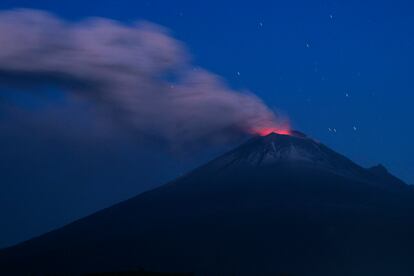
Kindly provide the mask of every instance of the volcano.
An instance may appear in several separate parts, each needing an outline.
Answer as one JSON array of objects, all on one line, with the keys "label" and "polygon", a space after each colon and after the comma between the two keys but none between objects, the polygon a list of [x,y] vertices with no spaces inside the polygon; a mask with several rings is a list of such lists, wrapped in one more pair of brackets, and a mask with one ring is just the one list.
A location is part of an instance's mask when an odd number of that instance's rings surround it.
[{"label": "volcano", "polygon": [[414,275],[414,192],[411,187],[392,175],[381,165],[368,169],[362,167],[318,142],[301,133],[293,131],[288,135],[272,133],[268,135],[254,137],[235,149],[159,188],[149,191],[61,228],[15,246],[0,251],[0,275],[52,274],[67,273],[80,274],[92,272],[123,271],[140,269],[169,272],[192,272],[198,275],[403,275]]}]

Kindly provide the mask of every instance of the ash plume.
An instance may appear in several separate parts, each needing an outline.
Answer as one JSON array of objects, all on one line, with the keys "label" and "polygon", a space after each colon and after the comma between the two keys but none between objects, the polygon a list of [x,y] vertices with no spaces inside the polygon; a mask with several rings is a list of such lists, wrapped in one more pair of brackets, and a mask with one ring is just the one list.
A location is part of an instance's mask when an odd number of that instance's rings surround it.
[{"label": "ash plume", "polygon": [[193,66],[188,51],[183,43],[173,38],[166,28],[147,22],[125,24],[112,20],[101,18],[90,18],[77,22],[66,21],[52,14],[43,11],[22,9],[0,12],[0,84],[17,85],[57,84],[70,96],[91,101],[98,111],[110,112],[110,116],[143,136],[156,137],[172,144],[181,144],[196,140],[211,141],[224,141],[235,136],[265,128],[275,128],[278,124],[275,114],[256,96],[248,92],[236,91],[228,87],[220,77],[206,70]]}]

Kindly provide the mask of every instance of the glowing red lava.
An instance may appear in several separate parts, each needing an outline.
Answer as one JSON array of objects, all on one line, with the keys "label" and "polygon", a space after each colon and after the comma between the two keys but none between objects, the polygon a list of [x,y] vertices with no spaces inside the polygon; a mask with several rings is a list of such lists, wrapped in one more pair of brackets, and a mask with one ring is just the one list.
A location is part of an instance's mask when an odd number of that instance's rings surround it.
[{"label": "glowing red lava", "polygon": [[291,135],[291,133],[290,129],[286,128],[287,129],[275,128],[263,128],[255,130],[256,133],[262,136],[265,136],[271,133],[275,133],[283,135]]}]

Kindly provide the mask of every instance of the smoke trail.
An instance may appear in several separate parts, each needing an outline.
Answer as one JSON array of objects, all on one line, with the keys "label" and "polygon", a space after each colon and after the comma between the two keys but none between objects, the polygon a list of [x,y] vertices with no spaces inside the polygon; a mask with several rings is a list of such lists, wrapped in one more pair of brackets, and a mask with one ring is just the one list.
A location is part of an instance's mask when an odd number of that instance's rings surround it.
[{"label": "smoke trail", "polygon": [[231,90],[217,75],[202,69],[194,69],[184,45],[172,37],[167,30],[157,25],[145,22],[126,25],[116,21],[100,18],[92,18],[78,22],[68,22],[46,12],[35,10],[14,10],[0,12],[0,83],[16,84],[57,83],[69,94],[91,100],[100,108],[113,113],[118,118],[141,134],[159,138],[172,143],[185,143],[192,140],[203,140],[207,141],[222,140],[238,134],[277,127],[275,115],[262,101],[252,94]]}]

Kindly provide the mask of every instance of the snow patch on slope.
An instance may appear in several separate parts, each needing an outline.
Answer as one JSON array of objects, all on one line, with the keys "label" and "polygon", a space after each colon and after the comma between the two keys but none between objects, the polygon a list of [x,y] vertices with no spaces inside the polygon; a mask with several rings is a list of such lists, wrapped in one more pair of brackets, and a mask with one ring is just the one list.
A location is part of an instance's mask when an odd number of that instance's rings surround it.
[{"label": "snow patch on slope", "polygon": [[213,166],[218,169],[229,168],[240,169],[248,167],[269,166],[280,164],[288,164],[291,166],[304,166],[327,171],[340,175],[356,179],[366,178],[366,170],[345,157],[331,150],[327,147],[303,135],[299,136],[281,135],[273,133],[266,136],[254,138],[233,151],[217,159],[213,162]]}]

